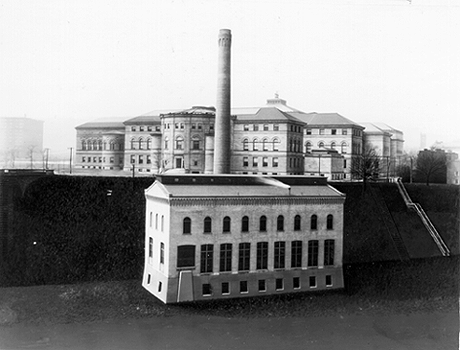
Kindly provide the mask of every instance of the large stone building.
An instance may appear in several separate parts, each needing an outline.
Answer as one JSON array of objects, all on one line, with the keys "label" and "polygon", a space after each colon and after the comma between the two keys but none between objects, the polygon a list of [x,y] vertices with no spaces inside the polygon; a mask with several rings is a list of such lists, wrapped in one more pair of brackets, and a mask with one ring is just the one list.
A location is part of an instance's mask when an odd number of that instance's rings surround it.
[{"label": "large stone building", "polygon": [[158,175],[153,185],[145,191],[146,202],[145,257],[143,285],[147,290],[165,303],[222,298],[226,298],[339,288],[343,287],[342,255],[343,245],[343,209],[345,196],[329,185],[324,177],[289,176],[279,177],[244,175],[190,175]]},{"label": "large stone building", "polygon": [[[360,155],[365,142],[377,145],[382,157],[389,160],[390,164],[395,164],[402,153],[403,138],[401,132],[378,129],[378,136],[374,131],[375,127],[365,126],[356,123],[336,113],[305,113],[287,105],[286,101],[275,96],[262,107],[236,108],[231,109],[230,131],[231,141],[230,172],[234,174],[289,175],[311,174],[320,175],[334,180],[351,179],[351,159]],[[213,173],[215,130],[215,109],[211,107],[196,106],[185,110],[154,111],[138,117],[119,122],[90,122],[77,127],[76,169],[90,169],[135,171],[136,174],[155,174],[170,171],[190,173]]]}]

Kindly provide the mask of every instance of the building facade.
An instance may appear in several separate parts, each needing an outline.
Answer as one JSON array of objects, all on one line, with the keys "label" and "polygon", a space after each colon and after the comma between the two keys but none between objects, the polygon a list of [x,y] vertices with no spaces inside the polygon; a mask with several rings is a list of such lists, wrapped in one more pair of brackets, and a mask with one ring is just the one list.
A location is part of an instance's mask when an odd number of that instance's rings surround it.
[{"label": "building facade", "polygon": [[[398,133],[393,144],[391,137],[397,134],[378,129],[377,139],[373,131],[336,113],[305,113],[287,105],[285,100],[276,97],[268,100],[264,107],[236,108],[231,109],[229,133],[230,137],[230,173],[236,174],[281,175],[299,175],[317,173],[331,180],[351,180],[351,165],[353,157],[360,156],[365,142],[382,143],[382,155],[391,164],[396,164],[396,158],[402,155],[402,132]],[[120,132],[123,141],[123,149],[114,158],[122,160],[116,168],[142,175],[162,173],[170,171],[176,172],[209,174],[213,172],[215,136],[215,111],[213,107],[195,106],[185,110],[154,111],[138,117],[103,127],[99,122],[86,124],[77,127],[76,168],[85,169],[108,169],[113,168],[107,157],[104,164],[103,141],[101,148],[83,149],[85,140],[102,139],[103,130]],[[324,166],[319,165],[317,170],[312,168],[316,162],[319,164],[325,162]],[[381,137],[384,133],[385,140]]]},{"label": "building facade", "polygon": [[165,303],[171,303],[196,300],[216,299],[329,289],[343,288],[342,254],[343,248],[343,208],[345,196],[327,184],[325,177],[301,177],[297,176],[279,177],[237,175],[158,175],[154,184],[145,191],[146,202],[145,255],[143,285],[148,291]]}]

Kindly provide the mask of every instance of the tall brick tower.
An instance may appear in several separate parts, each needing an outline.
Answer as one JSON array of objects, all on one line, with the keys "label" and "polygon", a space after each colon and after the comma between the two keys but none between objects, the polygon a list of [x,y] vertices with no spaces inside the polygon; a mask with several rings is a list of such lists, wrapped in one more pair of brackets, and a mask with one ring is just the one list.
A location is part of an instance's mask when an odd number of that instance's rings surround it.
[{"label": "tall brick tower", "polygon": [[220,29],[218,39],[218,71],[216,112],[215,123],[214,165],[214,174],[230,174],[230,163],[231,129],[230,116],[231,112],[230,108],[231,88],[231,31],[228,29]]}]

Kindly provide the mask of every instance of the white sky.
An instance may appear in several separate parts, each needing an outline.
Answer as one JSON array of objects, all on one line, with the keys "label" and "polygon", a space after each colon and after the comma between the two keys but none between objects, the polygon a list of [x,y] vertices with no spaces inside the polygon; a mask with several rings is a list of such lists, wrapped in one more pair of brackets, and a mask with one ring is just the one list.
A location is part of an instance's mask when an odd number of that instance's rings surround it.
[{"label": "white sky", "polygon": [[428,144],[439,141],[460,143],[460,2],[443,0],[345,0],[232,1],[214,0],[205,1],[99,0],[29,0],[0,0],[0,116],[24,116],[45,121],[45,147],[50,147],[52,153],[68,152],[67,148],[75,145],[75,126],[102,117],[134,117],[156,109],[188,108],[194,105],[215,105],[217,76],[217,36],[220,28],[232,29],[232,106],[237,107],[262,105],[277,92],[291,106],[307,112],[337,112],[354,121],[373,121],[384,122],[404,132],[407,149],[420,147],[420,133],[427,134]]}]

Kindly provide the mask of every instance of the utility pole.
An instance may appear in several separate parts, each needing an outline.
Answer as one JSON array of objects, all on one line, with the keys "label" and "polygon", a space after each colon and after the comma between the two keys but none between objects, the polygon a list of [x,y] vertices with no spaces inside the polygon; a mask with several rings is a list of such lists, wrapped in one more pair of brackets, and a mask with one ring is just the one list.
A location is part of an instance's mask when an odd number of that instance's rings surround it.
[{"label": "utility pole", "polygon": [[70,174],[72,174],[72,161],[73,151],[73,147],[68,148],[70,149],[70,160],[69,164]]},{"label": "utility pole", "polygon": [[318,166],[319,164],[318,173],[319,171],[319,176],[321,176],[321,154],[318,155],[319,161]]}]

